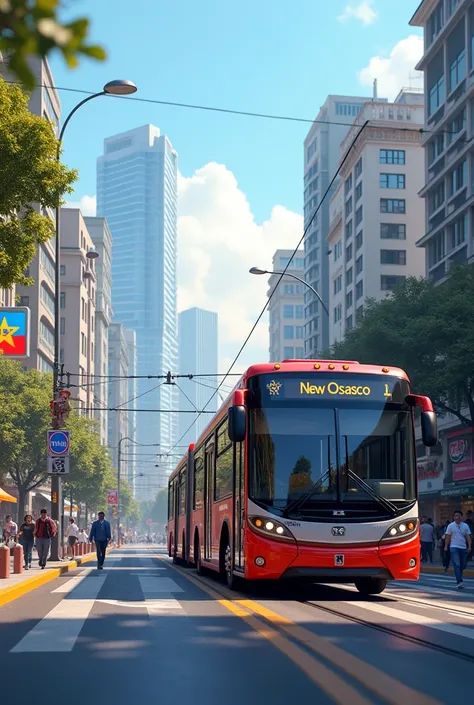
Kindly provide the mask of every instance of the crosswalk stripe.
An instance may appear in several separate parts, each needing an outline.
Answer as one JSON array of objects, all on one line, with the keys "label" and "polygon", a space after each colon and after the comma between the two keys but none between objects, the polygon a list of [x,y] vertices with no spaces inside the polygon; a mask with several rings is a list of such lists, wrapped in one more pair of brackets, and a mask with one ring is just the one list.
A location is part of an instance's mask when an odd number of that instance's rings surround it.
[{"label": "crosswalk stripe", "polygon": [[106,578],[101,576],[97,578],[91,578],[79,584],[76,588],[73,599],[66,597],[47,614],[33,629],[28,632],[18,644],[11,649],[11,653],[34,653],[57,652],[68,652],[72,651],[83,626],[91,611]]},{"label": "crosswalk stripe", "polygon": [[421,626],[425,626],[445,632],[470,639],[474,639],[474,629],[460,625],[450,624],[441,621],[427,616],[426,614],[417,614],[396,609],[379,604],[381,603],[374,604],[358,601],[344,603],[366,610],[375,612],[397,620],[404,621]]},{"label": "crosswalk stripe", "polygon": [[145,603],[149,616],[156,616],[157,612],[164,610],[177,609],[181,610],[183,609],[180,603],[172,597],[173,593],[184,592],[172,579],[164,577],[152,577],[140,575],[138,578],[145,601]]},{"label": "crosswalk stripe", "polygon": [[82,570],[80,574],[68,580],[63,583],[57,588],[52,590],[52,594],[68,594],[73,590],[89,575],[92,570],[91,568]]}]

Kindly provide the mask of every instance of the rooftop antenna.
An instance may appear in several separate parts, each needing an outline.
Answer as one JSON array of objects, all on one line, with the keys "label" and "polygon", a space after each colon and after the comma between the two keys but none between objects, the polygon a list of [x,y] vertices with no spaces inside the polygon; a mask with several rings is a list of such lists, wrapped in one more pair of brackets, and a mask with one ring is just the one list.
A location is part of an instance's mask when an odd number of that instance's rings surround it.
[{"label": "rooftop antenna", "polygon": [[373,102],[376,102],[378,99],[378,92],[377,90],[378,82],[376,77],[373,82]]}]

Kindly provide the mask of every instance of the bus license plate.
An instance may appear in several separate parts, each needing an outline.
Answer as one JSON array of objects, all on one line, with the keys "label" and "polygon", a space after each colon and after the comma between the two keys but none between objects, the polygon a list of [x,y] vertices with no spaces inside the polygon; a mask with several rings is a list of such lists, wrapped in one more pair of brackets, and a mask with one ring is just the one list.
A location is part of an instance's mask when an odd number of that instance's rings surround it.
[{"label": "bus license plate", "polygon": [[335,554],[334,559],[335,566],[337,566],[339,567],[344,565],[344,555],[342,554]]}]

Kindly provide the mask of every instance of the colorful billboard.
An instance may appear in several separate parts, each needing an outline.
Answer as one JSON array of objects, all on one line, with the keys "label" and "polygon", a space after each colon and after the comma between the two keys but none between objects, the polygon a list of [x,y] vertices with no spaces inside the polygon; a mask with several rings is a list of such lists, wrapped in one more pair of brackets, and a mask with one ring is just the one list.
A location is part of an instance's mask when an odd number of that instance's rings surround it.
[{"label": "colorful billboard", "polygon": [[474,479],[474,466],[473,439],[474,429],[462,429],[446,434],[449,461],[452,471],[452,478],[453,482],[462,482],[468,480]]},{"label": "colorful billboard", "polygon": [[15,308],[0,308],[0,355],[7,357],[23,358],[29,357],[30,351],[30,312],[28,308],[21,307]]}]

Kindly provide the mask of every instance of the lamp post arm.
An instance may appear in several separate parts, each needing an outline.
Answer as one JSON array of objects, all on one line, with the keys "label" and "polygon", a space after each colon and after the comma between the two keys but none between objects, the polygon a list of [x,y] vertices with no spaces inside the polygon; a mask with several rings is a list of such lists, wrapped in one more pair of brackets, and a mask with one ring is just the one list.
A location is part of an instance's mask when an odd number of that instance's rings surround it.
[{"label": "lamp post arm", "polygon": [[320,302],[325,311],[328,316],[330,315],[328,310],[320,295],[317,291],[313,286],[303,279],[292,273],[285,272],[285,273],[277,271],[267,272],[270,274],[284,275],[285,277],[289,277],[294,279],[298,281],[304,285],[312,291]]}]

